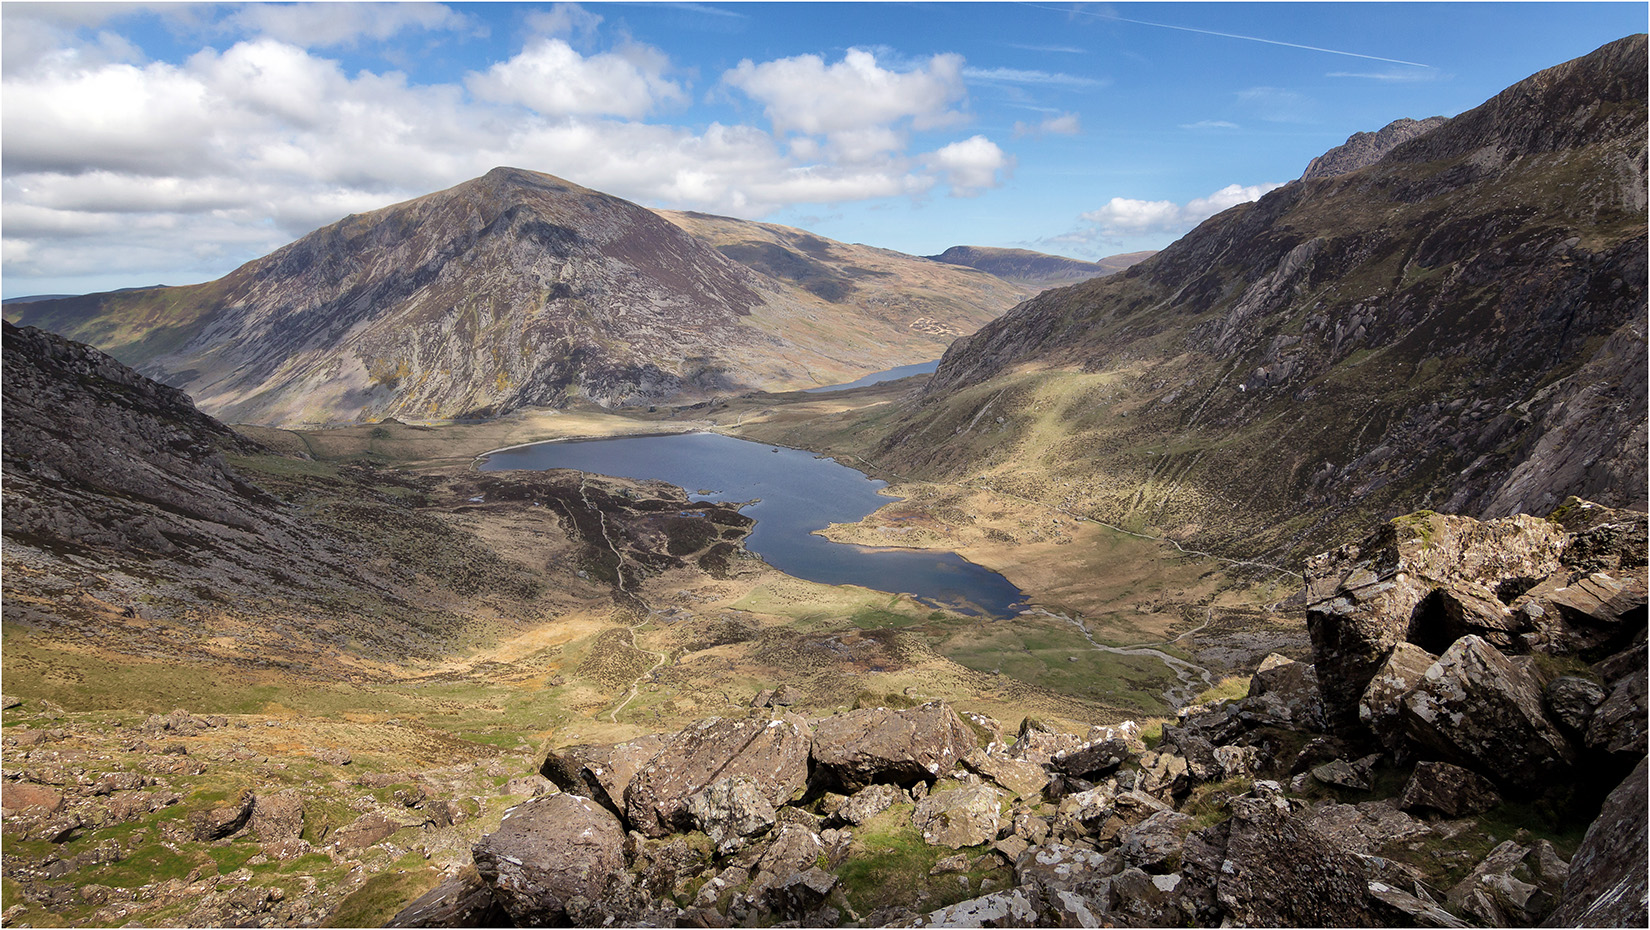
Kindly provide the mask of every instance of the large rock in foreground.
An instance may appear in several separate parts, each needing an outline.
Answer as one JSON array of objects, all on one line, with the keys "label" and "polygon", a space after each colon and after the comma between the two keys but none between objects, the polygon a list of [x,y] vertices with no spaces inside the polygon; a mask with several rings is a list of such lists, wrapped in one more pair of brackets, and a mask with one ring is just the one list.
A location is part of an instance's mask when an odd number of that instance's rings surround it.
[{"label": "large rock in foreground", "polygon": [[931,781],[947,771],[976,744],[973,734],[948,705],[935,702],[900,711],[879,707],[859,710],[821,720],[814,734],[812,756],[820,776],[850,794],[877,781],[909,786],[920,780]]},{"label": "large rock in foreground", "polygon": [[1403,726],[1406,736],[1424,750],[1514,788],[1534,791],[1562,776],[1576,763],[1576,750],[1544,712],[1541,688],[1536,680],[1479,637],[1469,635],[1457,641],[1426,672],[1420,683],[1403,700]]},{"label": "large rock in foreground", "polygon": [[575,896],[598,898],[610,877],[625,866],[623,827],[611,812],[587,798],[560,794],[533,800],[507,813],[498,831],[483,837],[472,849],[477,870],[516,926],[559,925],[567,920],[566,903]]},{"label": "large rock in foreground", "polygon": [[[1361,543],[1347,545],[1308,560],[1306,568],[1306,601],[1316,669],[1330,722],[1338,727],[1357,724],[1359,698],[1398,642],[1410,641],[1436,653],[1474,625],[1488,629],[1511,617],[1496,597],[1499,584],[1542,579],[1558,570],[1566,533],[1559,525],[1525,514],[1488,522],[1424,512],[1390,521]],[[1439,591],[1457,592],[1453,597],[1436,597]]]},{"label": "large rock in foreground", "polygon": [[1647,801],[1647,765],[1644,759],[1608,798],[1571,861],[1559,903],[1544,925],[1560,927],[1650,927],[1650,882],[1647,878],[1646,861],[1650,854],[1650,843],[1647,839],[1647,824],[1650,820],[1650,805]]},{"label": "large rock in foreground", "polygon": [[631,827],[652,838],[695,828],[688,806],[689,798],[715,781],[748,775],[773,807],[781,806],[807,782],[810,739],[806,720],[789,712],[780,718],[755,717],[739,719],[712,718],[694,724],[669,737],[653,759],[638,773],[625,793],[625,813]]}]

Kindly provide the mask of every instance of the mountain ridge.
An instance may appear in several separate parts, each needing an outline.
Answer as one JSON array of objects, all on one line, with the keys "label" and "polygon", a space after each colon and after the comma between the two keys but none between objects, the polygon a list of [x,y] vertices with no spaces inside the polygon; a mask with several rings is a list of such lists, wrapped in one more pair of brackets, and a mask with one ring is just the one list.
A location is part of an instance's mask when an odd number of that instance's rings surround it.
[{"label": "mountain ridge", "polygon": [[953,345],[911,409],[867,448],[866,457],[908,475],[984,477],[1044,501],[1063,482],[1067,503],[1108,523],[1164,526],[1213,546],[1299,553],[1399,513],[1431,507],[1483,516],[1549,510],[1570,493],[1618,506],[1643,507],[1645,274],[1644,165],[1644,37],[1636,35],[1534,76],[1442,126],[1394,147],[1380,162],[1348,173],[1296,182],[1218,215],[1157,255],[1117,275],[1043,293]]},{"label": "mountain ridge", "polygon": [[[204,409],[224,419],[254,423],[337,422],[398,416],[413,419],[491,416],[523,406],[561,406],[574,396],[609,404],[701,399],[763,387],[811,387],[937,356],[950,337],[971,330],[1026,295],[1024,289],[955,272],[933,289],[943,298],[858,296],[853,283],[825,297],[741,263],[652,210],[542,173],[503,167],[453,188],[340,220],[207,284],[8,305],[7,317],[99,345],[161,380],[187,390]],[[929,263],[908,257],[907,266],[935,279]],[[834,330],[824,333],[814,319],[829,309]]]},{"label": "mountain ridge", "polygon": [[1121,271],[1155,253],[1151,251],[1124,253],[1103,258],[1096,262],[1087,262],[1062,256],[1022,249],[970,246],[954,246],[940,254],[925,257],[933,261],[970,267],[1009,281],[1026,285],[1040,291],[1051,287],[1073,284]]}]

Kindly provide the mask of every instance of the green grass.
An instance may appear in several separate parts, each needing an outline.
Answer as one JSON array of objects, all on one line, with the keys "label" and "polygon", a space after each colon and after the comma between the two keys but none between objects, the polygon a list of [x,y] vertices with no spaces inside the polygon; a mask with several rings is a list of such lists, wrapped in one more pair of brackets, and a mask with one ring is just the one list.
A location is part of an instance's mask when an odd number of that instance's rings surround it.
[{"label": "green grass", "polygon": [[403,907],[438,884],[443,876],[440,870],[424,865],[422,857],[415,853],[408,853],[395,863],[393,869],[368,879],[361,887],[347,896],[323,924],[332,927],[381,927]]},{"label": "green grass", "polygon": [[973,897],[983,877],[1003,871],[990,857],[982,867],[966,874],[970,885],[965,888],[954,873],[932,877],[928,874],[940,859],[961,853],[974,857],[985,851],[985,846],[957,850],[925,844],[912,822],[913,804],[900,802],[869,820],[855,832],[853,852],[835,871],[846,898],[856,912],[865,915],[881,907],[896,905],[910,906],[920,898],[920,909],[935,909]]}]

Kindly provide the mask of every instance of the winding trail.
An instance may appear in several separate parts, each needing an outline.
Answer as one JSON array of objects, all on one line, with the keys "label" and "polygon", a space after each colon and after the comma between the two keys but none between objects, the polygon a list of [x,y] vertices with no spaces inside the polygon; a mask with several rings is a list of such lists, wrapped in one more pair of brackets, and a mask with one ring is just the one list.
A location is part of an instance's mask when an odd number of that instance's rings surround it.
[{"label": "winding trail", "polygon": [[[1094,638],[1081,617],[1075,617],[1038,608],[1022,611],[1065,621],[1076,627],[1095,650],[1107,653],[1128,656],[1145,656],[1161,660],[1176,676],[1181,684],[1167,689],[1163,692],[1165,700],[1175,709],[1188,705],[1202,691],[1212,687],[1214,682],[1208,669],[1166,653],[1147,645],[1116,647],[1099,643]],[[1201,686],[1196,680],[1201,679]]]},{"label": "winding trail", "polygon": [[642,649],[637,642],[637,630],[648,624],[659,611],[652,608],[640,594],[629,591],[626,586],[623,572],[624,558],[608,532],[605,514],[591,503],[587,493],[587,474],[580,472],[580,493],[585,506],[596,513],[604,540],[616,558],[615,576],[620,593],[633,598],[648,611],[640,620],[628,627],[632,649],[657,657],[654,665],[633,680],[624,698],[610,713],[610,721],[617,723],[617,716],[639,693],[640,684],[660,668],[668,660],[668,654]]}]

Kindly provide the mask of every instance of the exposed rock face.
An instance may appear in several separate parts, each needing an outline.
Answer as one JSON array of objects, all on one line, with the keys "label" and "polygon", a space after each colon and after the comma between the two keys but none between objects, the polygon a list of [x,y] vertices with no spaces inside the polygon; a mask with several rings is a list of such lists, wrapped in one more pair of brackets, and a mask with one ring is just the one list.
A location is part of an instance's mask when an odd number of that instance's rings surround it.
[{"label": "exposed rock face", "polygon": [[532,800],[508,812],[498,831],[484,837],[474,846],[475,864],[482,879],[492,888],[496,899],[517,926],[553,925],[566,919],[566,903],[576,896],[598,898],[610,877],[625,866],[623,828],[610,812],[588,799],[562,794]]},{"label": "exposed rock face", "polygon": [[1436,116],[1421,120],[1401,118],[1374,132],[1361,132],[1353,134],[1344,144],[1312,160],[1300,179],[1304,181],[1350,173],[1377,163],[1393,148],[1448,122],[1447,117]]},{"label": "exposed rock face", "polygon": [[781,805],[806,782],[808,774],[809,733],[806,721],[793,713],[777,718],[711,719],[695,724],[666,739],[660,750],[637,774],[624,791],[626,818],[633,829],[654,837],[690,828],[689,798],[713,782],[737,776],[750,776],[771,805]]},{"label": "exposed rock face", "polygon": [[1217,893],[1220,903],[1235,920],[1251,926],[1369,926],[1377,922],[1369,902],[1365,867],[1357,858],[1334,846],[1287,811],[1286,807],[1263,800],[1240,800],[1233,803],[1233,818]]},{"label": "exposed rock face", "polygon": [[539,771],[563,791],[591,798],[618,815],[623,817],[625,802],[625,790],[637,774],[664,746],[664,738],[656,734],[650,734],[630,741],[614,744],[573,746],[548,752]]},{"label": "exposed rock face", "polygon": [[955,790],[933,793],[919,802],[913,817],[924,841],[931,845],[957,849],[981,844],[996,838],[1001,825],[1000,816],[1001,794],[985,785],[968,785]]},{"label": "exposed rock face", "polygon": [[[1204,546],[1305,555],[1369,530],[1376,521],[1426,507],[1483,518],[1550,511],[1571,494],[1616,507],[1646,507],[1645,261],[1645,38],[1635,35],[1521,82],[1487,103],[1401,144],[1362,170],[1294,182],[1212,218],[1165,250],[1120,274],[1038,295],[949,349],[916,408],[888,423],[872,459],[901,473],[946,478],[987,474],[995,483],[1041,494],[999,465],[1004,448],[1014,449],[1015,472],[1043,469],[1073,483],[1059,503],[1097,519],[1192,528]],[[1053,409],[1069,434],[1054,442],[1033,430],[1037,409]],[[1333,712],[1347,713],[1356,696],[1339,695]],[[1561,197],[1553,193],[1572,178],[1580,187]],[[993,426],[974,422],[988,402]],[[1142,461],[1140,448],[1167,450]]]},{"label": "exposed rock face", "polygon": [[[1359,699],[1396,644],[1407,641],[1440,651],[1470,629],[1442,607],[1445,601],[1486,600],[1502,611],[1493,587],[1515,579],[1542,579],[1559,569],[1565,534],[1560,527],[1526,515],[1485,523],[1470,518],[1423,514],[1390,521],[1363,543],[1345,546],[1307,561],[1306,596],[1315,660],[1331,721],[1344,726],[1357,720]],[[1438,594],[1464,591],[1462,598],[1446,599]]]},{"label": "exposed rock face", "polygon": [[756,780],[746,774],[716,780],[688,798],[687,809],[694,822],[716,843],[718,852],[725,854],[743,846],[747,838],[765,831],[774,825],[776,811]]},{"label": "exposed rock face", "polygon": [[1544,713],[1539,683],[1477,636],[1466,636],[1457,641],[1425,674],[1420,684],[1403,699],[1403,725],[1405,734],[1418,745],[1442,757],[1501,779],[1510,788],[1531,789],[1555,780],[1576,763],[1576,750]]},{"label": "exposed rock face", "polygon": [[908,785],[920,780],[931,781],[947,770],[974,746],[974,735],[947,704],[932,703],[898,711],[882,708],[866,708],[822,720],[814,735],[813,760],[819,775],[851,792],[877,781]]},{"label": "exposed rock face", "polygon": [[1568,866],[1544,839],[1529,848],[1510,841],[1502,843],[1465,878],[1449,891],[1447,900],[1451,908],[1472,918],[1481,926],[1498,927],[1535,927],[1553,908],[1564,885]]},{"label": "exposed rock face", "polygon": [[1545,925],[1563,927],[1635,927],[1645,925],[1650,918],[1650,887],[1644,863],[1650,854],[1646,824],[1650,817],[1650,807],[1647,803],[1647,764],[1642,759],[1634,770],[1609,797],[1569,864],[1560,900]]},{"label": "exposed rock face", "polygon": [[1502,800],[1491,782],[1469,770],[1444,762],[1421,762],[1416,767],[1402,794],[1399,806],[1406,812],[1434,811],[1447,817],[1456,818],[1485,812],[1501,804]]}]

